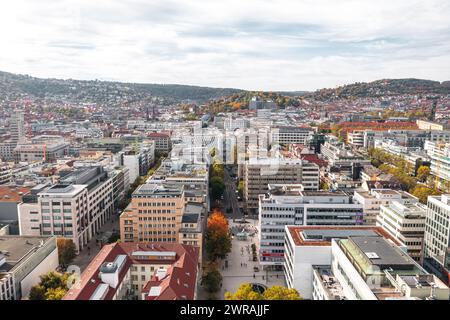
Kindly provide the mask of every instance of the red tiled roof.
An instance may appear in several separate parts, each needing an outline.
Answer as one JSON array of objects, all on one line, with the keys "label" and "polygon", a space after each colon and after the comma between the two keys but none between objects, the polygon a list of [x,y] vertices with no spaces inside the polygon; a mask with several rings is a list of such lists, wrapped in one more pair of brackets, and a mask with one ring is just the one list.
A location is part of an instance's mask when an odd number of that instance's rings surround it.
[{"label": "red tiled roof", "polygon": [[31,188],[23,187],[22,187],[0,186],[0,202],[21,202],[22,200],[22,196],[29,193]]},{"label": "red tiled roof", "polygon": [[[82,274],[80,285],[70,289],[63,300],[89,300],[90,298],[101,282],[99,273],[101,265],[106,262],[113,262],[118,255],[127,255],[126,262],[119,275],[119,282],[120,284],[130,268],[134,264],[167,264],[168,260],[154,260],[146,261],[138,260],[130,254],[136,251],[172,251],[176,253],[176,259],[168,270],[167,275],[160,283],[162,287],[161,293],[156,299],[163,300],[186,299],[190,300],[194,299],[197,277],[197,269],[199,254],[199,249],[196,247],[174,243],[114,243],[116,244],[105,245]],[[116,292],[115,288],[110,287],[104,300],[111,300]],[[154,282],[150,281],[143,289],[150,288]]]}]

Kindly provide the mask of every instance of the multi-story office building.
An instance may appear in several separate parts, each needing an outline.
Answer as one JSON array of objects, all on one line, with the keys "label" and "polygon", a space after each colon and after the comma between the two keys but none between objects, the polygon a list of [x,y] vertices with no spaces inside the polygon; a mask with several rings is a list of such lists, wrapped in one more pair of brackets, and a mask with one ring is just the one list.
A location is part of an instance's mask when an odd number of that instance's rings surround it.
[{"label": "multi-story office building", "polygon": [[271,145],[278,144],[301,144],[306,146],[314,134],[313,128],[309,127],[287,126],[276,127],[271,129],[271,134],[270,139]]},{"label": "multi-story office building", "polygon": [[246,161],[244,168],[244,198],[246,202],[247,209],[251,214],[258,209],[259,195],[268,192],[268,184],[302,184],[305,191],[319,190],[319,167],[317,164],[298,159],[291,159],[270,157],[272,158],[252,158]]},{"label": "multi-story office building", "polygon": [[21,224],[21,235],[36,234],[39,227],[40,234],[44,236],[53,235],[69,238],[73,240],[78,251],[83,249],[111,216],[114,212],[113,189],[113,180],[102,167],[85,167],[76,170],[62,178],[59,183],[46,188],[37,194],[37,203],[26,203],[18,205]]},{"label": "multi-story office building", "polygon": [[[394,300],[417,299],[449,300],[450,290],[447,285],[438,279],[435,275],[429,274],[405,252],[394,243],[380,236],[353,236],[346,239],[332,240],[332,259],[329,277],[331,275],[333,279],[334,288],[337,282],[340,286],[340,299],[357,300]],[[325,297],[330,292],[327,287],[329,282],[325,283],[320,273],[314,273],[316,277],[313,282],[313,298],[318,299]]]},{"label": "multi-story office building", "polygon": [[181,226],[185,203],[183,186],[168,185],[163,183],[151,183],[141,185],[133,192],[131,202],[129,206],[120,216],[120,223],[121,237],[122,241],[127,242],[156,241],[154,242],[179,242],[179,231]]},{"label": "multi-story office building", "polygon": [[145,300],[196,300],[199,266],[199,249],[192,246],[173,243],[147,243],[117,243],[105,245],[81,275],[79,282],[70,289],[63,300],[130,300],[134,299]]},{"label": "multi-story office building", "polygon": [[63,157],[69,153],[69,144],[61,140],[49,140],[41,143],[37,143],[33,142],[29,143],[18,144],[14,150],[14,156],[16,162],[34,162],[39,161],[52,162],[56,162],[56,160]]},{"label": "multi-story office building", "polygon": [[328,162],[330,166],[349,165],[353,163],[357,163],[361,165],[370,164],[370,160],[367,159],[363,156],[355,152],[347,147],[342,143],[332,140],[330,141],[325,141],[321,146],[321,153]]},{"label": "multi-story office building", "polygon": [[23,112],[15,112],[11,114],[10,123],[10,128],[11,140],[14,144],[23,143],[25,139],[24,119],[24,115]]},{"label": "multi-story office building", "polygon": [[419,199],[406,192],[398,190],[384,189],[371,189],[369,192],[361,188],[354,191],[353,199],[356,203],[360,203],[363,207],[364,217],[364,224],[371,225],[376,225],[377,217],[380,211],[380,206],[383,205],[387,206],[393,201],[395,201],[407,204],[410,203],[418,203]]},{"label": "multi-story office building", "polygon": [[445,194],[440,196],[429,196],[428,198],[426,222],[425,223],[424,248],[424,258],[423,263],[425,268],[437,275],[446,283],[450,283],[449,277],[450,273],[450,195]]},{"label": "multi-story office building", "polygon": [[130,183],[132,183],[140,176],[145,176],[153,163],[155,158],[155,141],[146,141],[128,149],[120,153],[119,158],[120,156],[119,163],[129,169],[129,175]]},{"label": "multi-story office building", "polygon": [[444,180],[450,180],[450,143],[435,143],[437,142],[426,141],[425,144],[424,149],[427,153],[431,161],[430,169],[432,174]]},{"label": "multi-story office building", "polygon": [[343,192],[311,191],[303,191],[300,185],[269,185],[268,194],[259,196],[259,231],[258,236],[260,252],[260,263],[264,266],[269,266],[277,268],[281,267],[284,262],[284,252],[285,230],[285,225],[332,225],[336,226],[359,225],[363,224],[363,215],[362,206],[351,202],[351,197]]},{"label": "multi-story office building", "polygon": [[158,152],[168,153],[171,149],[171,138],[169,133],[165,133],[153,132],[154,133],[150,133],[147,135],[147,139],[155,142],[155,151]]},{"label": "multi-story office building", "polygon": [[6,162],[4,162],[0,160],[0,185],[10,183],[12,177],[11,166]]},{"label": "multi-story office building", "polygon": [[0,300],[18,300],[27,297],[32,287],[40,282],[39,276],[48,272],[53,271],[58,267],[58,251],[55,237],[38,237],[16,236],[0,236]]},{"label": "multi-story office building", "polygon": [[354,130],[350,132],[348,132],[347,137],[347,143],[352,146],[355,147],[363,147],[364,145],[364,134],[365,130]]},{"label": "multi-story office building", "polygon": [[242,118],[234,118],[231,116],[230,116],[224,120],[224,129],[228,131],[233,131],[237,129],[242,129],[249,128],[250,126],[250,122],[248,119]]},{"label": "multi-story office building", "polygon": [[402,203],[397,201],[393,201],[388,205],[380,205],[380,213],[377,217],[377,226],[380,226],[386,230],[391,235],[399,240],[407,246],[407,253],[416,261],[421,261],[425,225],[426,211],[427,207],[419,203],[409,204]]},{"label": "multi-story office building", "polygon": [[276,109],[277,107],[276,103],[271,100],[263,101],[260,97],[256,96],[254,97],[253,97],[249,103],[249,110],[268,109]]},{"label": "multi-story office building", "polygon": [[333,239],[346,239],[352,236],[367,236],[375,237],[382,236],[392,241],[397,245],[401,246],[402,244],[380,227],[370,226],[285,226],[285,254],[284,271],[286,282],[288,287],[297,289],[303,298],[308,299],[313,299],[313,284],[314,274],[316,266],[330,266],[332,261],[332,254],[331,243]]}]

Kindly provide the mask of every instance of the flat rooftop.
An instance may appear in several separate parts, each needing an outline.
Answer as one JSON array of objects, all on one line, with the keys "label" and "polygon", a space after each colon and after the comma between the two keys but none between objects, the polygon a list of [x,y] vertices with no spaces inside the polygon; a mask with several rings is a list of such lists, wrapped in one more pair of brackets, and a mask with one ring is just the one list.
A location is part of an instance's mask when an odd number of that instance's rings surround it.
[{"label": "flat rooftop", "polygon": [[381,227],[373,226],[287,226],[287,230],[291,236],[296,246],[331,246],[332,239],[346,239],[350,237],[359,237],[363,236],[368,237],[383,237],[392,241],[397,245],[403,245],[398,240],[394,238]]},{"label": "flat rooftop", "polygon": [[22,236],[9,235],[5,236],[0,236],[0,251],[6,258],[6,263],[0,267],[1,269],[7,271],[11,270],[12,268],[24,258],[35,251],[41,244],[41,242],[45,243],[51,237],[44,237]]},{"label": "flat rooftop", "polygon": [[177,195],[181,195],[183,191],[183,187],[174,185],[173,184],[169,185],[162,183],[147,183],[149,184],[144,184],[139,186],[133,193],[133,195],[138,195],[136,196],[143,195],[171,195],[175,196]]},{"label": "flat rooftop", "polygon": [[[355,263],[359,265],[362,270],[365,274],[370,274],[374,272],[380,272],[380,270],[391,269],[395,271],[402,270],[415,270],[420,271],[417,265],[407,253],[399,249],[396,245],[389,242],[381,236],[377,237],[366,237],[351,237],[339,241],[339,245],[346,253],[346,255],[351,256]],[[373,270],[373,266],[378,267]]]}]

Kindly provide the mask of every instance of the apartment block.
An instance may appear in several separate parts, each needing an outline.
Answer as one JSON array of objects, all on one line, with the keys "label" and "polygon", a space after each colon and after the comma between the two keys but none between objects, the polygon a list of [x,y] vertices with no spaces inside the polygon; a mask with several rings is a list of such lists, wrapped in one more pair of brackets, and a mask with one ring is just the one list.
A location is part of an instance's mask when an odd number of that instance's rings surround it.
[{"label": "apartment block", "polygon": [[267,193],[269,184],[302,184],[305,191],[310,190],[318,190],[319,186],[319,167],[317,164],[298,159],[291,159],[271,157],[272,158],[252,158],[246,161],[244,168],[244,198],[246,202],[247,210],[251,213],[256,213],[259,201],[259,195]]},{"label": "apartment block", "polygon": [[58,183],[45,188],[37,194],[37,201],[33,202],[32,198],[28,201],[21,203],[19,207],[20,230],[23,235],[36,234],[39,228],[40,235],[47,236],[52,235],[69,238],[73,240],[78,251],[82,250],[101,228],[111,217],[114,211],[113,188],[113,180],[102,167],[85,167],[75,170],[62,178]]},{"label": "apartment block", "polygon": [[425,268],[437,275],[448,284],[450,284],[450,216],[450,195],[446,194],[439,196],[429,196],[428,198],[424,240],[424,259],[423,263]]},{"label": "apartment block", "polygon": [[199,266],[199,249],[192,246],[175,243],[156,243],[117,243],[105,245],[81,275],[79,283],[70,289],[63,300],[196,300],[197,291]]},{"label": "apartment block", "polygon": [[40,282],[39,276],[48,272],[53,271],[58,267],[58,251],[55,237],[42,237],[14,236],[0,236],[0,300],[18,300],[28,297],[30,291],[32,287]]},{"label": "apartment block", "polygon": [[379,214],[381,205],[388,206],[391,202],[396,201],[401,203],[410,204],[419,203],[419,199],[406,192],[400,190],[384,189],[371,189],[369,192],[361,188],[354,191],[353,200],[363,206],[364,218],[364,224],[371,225],[375,225],[377,221],[377,217]]},{"label": "apartment block", "polygon": [[397,245],[402,246],[400,242],[388,234],[385,230],[380,227],[370,226],[285,226],[285,251],[284,274],[288,288],[296,288],[304,299],[313,299],[313,284],[314,274],[316,266],[322,266],[330,268],[332,260],[332,249],[331,247],[333,239],[346,239],[352,236],[357,236],[376,237],[380,236],[391,240]]},{"label": "apartment block", "polygon": [[311,191],[303,191],[301,185],[269,185],[269,192],[265,195],[263,194],[259,196],[259,231],[258,236],[260,252],[260,263],[264,266],[276,268],[280,268],[284,262],[285,250],[284,246],[285,238],[285,225],[331,225],[335,226],[356,225],[361,225],[363,221],[362,205],[352,203],[350,196],[343,192]]},{"label": "apartment block", "polygon": [[389,233],[407,246],[407,253],[416,261],[421,262],[425,226],[426,212],[427,207],[419,203],[409,204],[405,204],[397,201],[393,201],[388,205],[380,205],[380,213],[377,217],[377,226],[381,226],[383,228]]}]

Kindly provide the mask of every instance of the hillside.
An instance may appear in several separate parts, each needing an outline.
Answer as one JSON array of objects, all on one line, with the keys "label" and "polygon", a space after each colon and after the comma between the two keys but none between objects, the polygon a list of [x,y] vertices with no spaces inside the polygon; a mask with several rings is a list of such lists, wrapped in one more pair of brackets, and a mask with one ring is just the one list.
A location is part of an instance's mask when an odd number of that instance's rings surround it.
[{"label": "hillside", "polygon": [[94,81],[75,80],[47,79],[37,78],[25,75],[18,75],[0,71],[0,100],[7,100],[26,97],[68,101],[85,102],[113,105],[117,104],[134,102],[140,100],[146,100],[156,97],[167,99],[174,102],[179,102],[185,100],[191,100],[199,103],[203,103],[209,100],[231,95],[243,91],[238,89],[224,88],[214,88],[184,85],[162,84],[149,84],[127,83],[103,81],[94,80]]},{"label": "hillside", "polygon": [[311,93],[306,94],[305,97],[323,101],[354,98],[367,97],[394,96],[397,95],[408,94],[445,95],[450,94],[450,82],[448,81],[441,83],[436,81],[417,79],[384,79],[367,83],[362,82],[346,85],[336,88],[321,89]]}]

